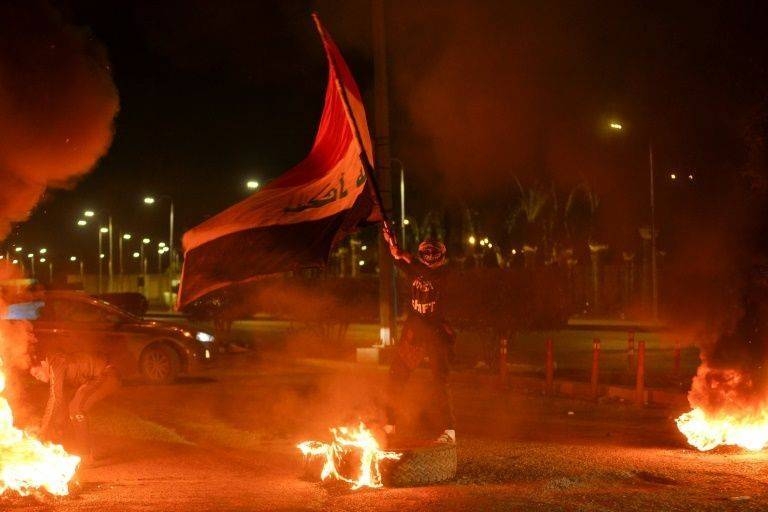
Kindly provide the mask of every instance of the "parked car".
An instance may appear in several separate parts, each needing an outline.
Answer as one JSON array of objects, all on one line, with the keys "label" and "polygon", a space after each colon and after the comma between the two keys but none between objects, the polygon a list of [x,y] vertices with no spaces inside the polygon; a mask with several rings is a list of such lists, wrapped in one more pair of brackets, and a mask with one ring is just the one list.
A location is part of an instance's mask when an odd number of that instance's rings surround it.
[{"label": "parked car", "polygon": [[173,382],[180,374],[192,374],[211,361],[214,356],[214,337],[206,332],[167,323],[144,320],[107,302],[89,296],[83,293],[51,291],[42,293],[27,301],[14,303],[9,306],[5,317],[10,320],[28,320],[32,323],[38,354],[43,355],[55,351],[71,352],[80,351],[96,351],[106,355],[123,377],[140,376],[149,383],[162,384]]}]

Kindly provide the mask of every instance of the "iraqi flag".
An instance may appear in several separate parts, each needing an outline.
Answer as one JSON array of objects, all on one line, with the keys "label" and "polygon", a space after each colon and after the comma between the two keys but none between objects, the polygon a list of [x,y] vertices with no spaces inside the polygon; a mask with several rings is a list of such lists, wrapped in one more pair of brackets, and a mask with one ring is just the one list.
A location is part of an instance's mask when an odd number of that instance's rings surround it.
[{"label": "iraqi flag", "polygon": [[183,237],[185,256],[177,305],[179,309],[205,295],[232,285],[247,283],[264,275],[325,265],[334,246],[361,223],[381,221],[381,215],[373,185],[367,180],[373,155],[361,94],[343,58],[316,16],[314,16],[328,58],[329,72],[323,112],[312,149],[304,160],[250,196],[186,232]]}]

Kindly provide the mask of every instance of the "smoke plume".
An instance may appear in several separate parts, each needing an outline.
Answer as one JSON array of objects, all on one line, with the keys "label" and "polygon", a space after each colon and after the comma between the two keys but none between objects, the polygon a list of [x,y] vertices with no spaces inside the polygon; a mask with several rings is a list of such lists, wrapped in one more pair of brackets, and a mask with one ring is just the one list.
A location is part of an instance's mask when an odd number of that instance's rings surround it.
[{"label": "smoke plume", "polygon": [[106,153],[113,136],[113,120],[119,109],[118,93],[112,78],[106,51],[87,30],[68,25],[57,12],[46,3],[35,1],[0,3],[0,239],[5,238],[13,224],[27,219],[47,188],[63,188],[72,186],[76,180],[92,169],[98,159]]}]

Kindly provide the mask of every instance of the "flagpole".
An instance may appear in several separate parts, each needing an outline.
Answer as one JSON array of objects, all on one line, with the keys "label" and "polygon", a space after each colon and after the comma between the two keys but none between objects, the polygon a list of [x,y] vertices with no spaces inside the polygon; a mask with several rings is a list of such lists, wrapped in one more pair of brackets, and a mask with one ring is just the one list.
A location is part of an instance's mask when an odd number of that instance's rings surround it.
[{"label": "flagpole", "polygon": [[[389,229],[390,220],[384,207],[382,198],[374,173],[370,158],[364,146],[357,121],[353,114],[347,97],[346,90],[341,85],[336,65],[329,47],[324,29],[316,12],[311,14],[322,40],[328,60],[334,76],[334,82],[342,102],[344,108],[345,114],[352,129],[355,140],[360,150],[359,157],[367,178],[371,183],[374,194],[374,199],[381,213],[383,221]],[[390,231],[394,238],[394,232]]]}]

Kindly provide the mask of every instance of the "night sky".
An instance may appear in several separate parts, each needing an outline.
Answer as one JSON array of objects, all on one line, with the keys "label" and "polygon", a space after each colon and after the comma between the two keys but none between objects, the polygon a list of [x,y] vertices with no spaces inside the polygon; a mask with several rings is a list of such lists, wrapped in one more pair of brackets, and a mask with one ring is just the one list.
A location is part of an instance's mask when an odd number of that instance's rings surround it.
[{"label": "night sky", "polygon": [[[647,146],[652,140],[657,164],[659,207],[665,246],[681,254],[702,235],[711,242],[713,229],[759,233],[760,223],[748,222],[761,214],[748,200],[750,185],[743,171],[765,174],[766,81],[768,58],[764,34],[768,4],[743,2],[425,2],[393,1],[386,4],[391,98],[392,155],[405,162],[409,177],[408,202],[417,218],[430,209],[467,205],[477,210],[479,227],[492,234],[503,229],[500,221],[514,192],[514,176],[527,184],[551,182],[565,190],[586,179],[602,197],[601,237],[616,244],[628,243],[636,226],[647,218]],[[44,245],[59,254],[95,255],[96,230],[76,228],[75,222],[84,208],[110,208],[118,230],[154,238],[167,238],[167,204],[145,207],[140,200],[147,193],[171,195],[177,207],[177,240],[184,231],[247,195],[245,179],[268,180],[302,159],[310,147],[322,105],[327,69],[309,14],[316,9],[347,59],[369,104],[369,117],[373,118],[370,12],[366,1],[279,1],[219,2],[195,0],[173,2],[60,0],[51,3],[69,24],[85,28],[106,48],[120,102],[112,145],[93,170],[70,191],[50,191],[30,220],[18,226],[7,242],[37,247]],[[696,175],[693,183],[671,183],[664,179],[672,169]],[[605,128],[610,119],[619,119],[626,129],[619,135]]]}]

